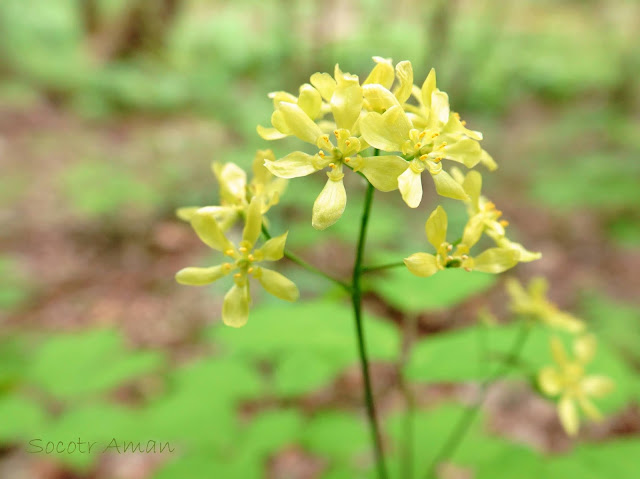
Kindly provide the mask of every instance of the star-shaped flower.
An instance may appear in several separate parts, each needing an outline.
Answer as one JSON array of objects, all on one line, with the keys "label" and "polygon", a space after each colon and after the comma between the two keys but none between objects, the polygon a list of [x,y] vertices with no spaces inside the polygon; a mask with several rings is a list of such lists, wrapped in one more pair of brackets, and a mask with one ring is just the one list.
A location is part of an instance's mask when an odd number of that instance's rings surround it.
[{"label": "star-shaped flower", "polygon": [[573,347],[574,360],[569,358],[562,342],[557,337],[551,338],[551,352],[556,364],[542,369],[538,376],[538,382],[541,389],[545,394],[554,397],[560,396],[557,407],[559,417],[563,427],[569,435],[577,434],[580,422],[578,412],[578,407],[592,420],[599,420],[603,417],[600,412],[592,402],[590,398],[599,398],[613,390],[614,384],[610,378],[599,375],[589,376],[585,374],[585,367],[592,359],[595,354],[596,342],[594,335],[585,335],[574,340]]},{"label": "star-shaped flower", "polygon": [[461,241],[454,250],[453,245],[446,241],[448,222],[446,211],[439,205],[431,214],[425,225],[427,238],[436,251],[436,255],[420,252],[405,258],[404,262],[410,272],[417,276],[426,277],[433,275],[438,271],[450,268],[463,268],[468,271],[473,270],[490,273],[500,273],[516,265],[518,261],[518,255],[516,251],[504,248],[489,248],[473,258],[470,254],[470,249],[476,244],[480,237],[478,229],[469,224],[465,227]]},{"label": "star-shaped flower", "polygon": [[250,302],[249,277],[257,279],[265,290],[276,297],[288,301],[296,301],[299,296],[299,291],[293,282],[278,272],[262,267],[259,263],[277,261],[283,257],[287,233],[267,241],[259,248],[255,250],[255,245],[261,233],[262,225],[262,199],[255,196],[247,208],[245,224],[241,241],[238,248],[225,236],[214,216],[207,208],[202,208],[194,213],[191,218],[191,225],[199,237],[205,244],[229,257],[229,261],[215,266],[206,268],[188,267],[181,270],[176,274],[176,279],[180,284],[199,286],[209,284],[233,272],[234,284],[224,297],[222,312],[222,318],[225,324],[235,327],[242,327],[248,321]]}]

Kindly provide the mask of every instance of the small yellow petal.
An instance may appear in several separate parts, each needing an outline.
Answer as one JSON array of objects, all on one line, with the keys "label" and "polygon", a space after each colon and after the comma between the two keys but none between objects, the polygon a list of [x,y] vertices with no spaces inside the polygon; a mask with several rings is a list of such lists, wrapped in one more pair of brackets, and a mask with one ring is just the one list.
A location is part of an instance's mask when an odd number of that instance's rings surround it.
[{"label": "small yellow petal", "polygon": [[247,177],[244,170],[234,163],[230,162],[221,165],[214,161],[211,166],[213,172],[217,178],[220,185],[220,194],[222,199],[230,203],[239,203],[245,201],[246,193]]},{"label": "small yellow petal", "polygon": [[394,90],[394,94],[401,104],[405,103],[410,96],[413,86],[413,71],[411,63],[408,61],[402,61],[396,65],[396,75],[399,81],[398,87]]},{"label": "small yellow petal", "polygon": [[181,207],[183,208],[178,208],[176,211],[176,216],[181,220],[189,222],[196,213],[199,208],[200,210],[200,207]]},{"label": "small yellow petal", "polygon": [[416,253],[403,260],[405,264],[411,273],[420,277],[427,277],[433,275],[438,271],[437,260],[435,256],[427,253]]},{"label": "small yellow petal", "polygon": [[248,320],[250,301],[248,281],[242,286],[234,284],[224,297],[222,312],[222,318],[224,323],[229,326],[238,328],[244,326]]},{"label": "small yellow petal", "polygon": [[546,394],[550,396],[555,396],[559,394],[562,390],[562,380],[560,375],[556,369],[549,366],[544,368],[539,372],[538,377],[538,383],[542,391]]},{"label": "small yellow petal", "polygon": [[230,269],[226,268],[222,265],[207,268],[189,267],[185,268],[177,272],[175,277],[177,282],[185,285],[200,286],[209,284],[221,278],[230,272]]},{"label": "small yellow petal", "polygon": [[258,257],[261,255],[264,261],[277,261],[281,259],[284,254],[284,250],[288,232],[279,236],[269,239],[260,249],[255,252]]},{"label": "small yellow petal", "polygon": [[[275,130],[281,133],[282,137],[284,137],[294,134],[285,119],[285,116],[281,110],[275,110],[271,116],[271,122]],[[268,134],[274,138],[272,139],[278,139],[276,135],[267,131],[263,131],[263,133]],[[264,139],[270,139],[269,137]]]},{"label": "small yellow petal", "polygon": [[318,91],[324,100],[328,102],[330,101],[336,87],[336,81],[327,73],[316,73],[311,76],[310,82]]},{"label": "small yellow petal", "polygon": [[454,143],[447,145],[442,151],[442,156],[448,159],[462,163],[468,168],[471,168],[477,164],[480,160],[481,149],[479,143],[476,141],[468,138],[464,138]]},{"label": "small yellow petal", "polygon": [[233,244],[228,240],[222,231],[217,222],[212,214],[206,213],[201,209],[191,218],[191,225],[196,233],[203,242],[212,248],[219,251],[234,250]]},{"label": "small yellow petal", "polygon": [[550,340],[551,352],[555,362],[562,367],[566,367],[569,363],[566,351],[564,346],[561,340],[557,337],[552,337]]},{"label": "small yellow petal", "polygon": [[362,157],[362,164],[358,169],[371,183],[375,188],[381,191],[386,192],[392,191],[398,188],[398,176],[402,174],[408,167],[408,162],[399,156],[386,155],[384,156]]},{"label": "small yellow petal", "polygon": [[308,84],[303,84],[300,88],[300,94],[297,103],[300,108],[312,119],[316,119],[320,115],[322,103],[322,99],[320,93],[312,86]]},{"label": "small yellow petal", "polygon": [[296,285],[290,280],[278,272],[261,267],[260,272],[257,276],[261,284],[266,291],[275,296],[286,301],[296,301],[299,297],[299,291]]},{"label": "small yellow petal", "polygon": [[581,383],[581,390],[585,395],[595,397],[597,398],[605,396],[615,389],[615,383],[609,377],[598,375],[592,375],[594,376],[589,376],[583,379]]},{"label": "small yellow petal", "polygon": [[446,93],[436,89],[431,96],[431,111],[429,119],[429,125],[447,124],[450,113],[448,96]]},{"label": "small yellow petal", "polygon": [[265,185],[272,179],[272,174],[268,171],[264,165],[265,161],[275,161],[275,156],[272,150],[268,149],[266,150],[258,150],[254,156],[254,159],[252,165],[253,179],[251,183]]},{"label": "small yellow petal", "polygon": [[595,354],[597,344],[595,336],[592,334],[585,334],[576,339],[573,344],[574,354],[577,360],[584,364],[590,362],[593,358]]},{"label": "small yellow petal", "polygon": [[462,187],[469,197],[472,205],[476,212],[480,207],[480,193],[482,190],[482,175],[476,171],[470,171],[464,178],[464,182],[462,183]]},{"label": "small yellow petal", "polygon": [[477,271],[496,274],[507,270],[515,266],[518,261],[518,255],[516,251],[502,248],[491,248],[486,250],[476,257],[473,258],[474,262],[473,269]]},{"label": "small yellow petal", "polygon": [[458,183],[444,170],[441,170],[437,173],[432,175],[435,185],[437,193],[442,196],[462,200],[466,200],[469,198],[462,186]]},{"label": "small yellow petal", "polygon": [[558,414],[562,425],[568,435],[573,436],[577,434],[579,427],[579,419],[576,406],[573,400],[567,397],[562,397],[558,404]]},{"label": "small yellow petal", "polygon": [[446,212],[442,206],[438,206],[430,215],[425,225],[425,229],[428,240],[437,251],[446,240],[446,237],[448,225],[448,220]]},{"label": "small yellow petal", "polygon": [[588,398],[584,397],[578,397],[578,404],[585,414],[590,419],[594,421],[601,421],[603,417],[601,413],[597,408]]},{"label": "small yellow petal", "polygon": [[421,88],[421,96],[422,102],[427,109],[431,108],[432,95],[436,88],[436,74],[434,69],[432,68]]},{"label": "small yellow petal", "polygon": [[422,189],[422,185],[421,174],[416,172],[409,166],[398,178],[398,185],[403,199],[408,206],[412,208],[418,207],[421,201],[423,192]]},{"label": "small yellow petal", "polygon": [[319,126],[297,105],[292,103],[282,102],[278,111],[281,112],[283,119],[291,133],[302,140],[315,145],[317,140],[323,133]]},{"label": "small yellow petal", "polygon": [[484,217],[481,215],[475,215],[470,218],[467,223],[463,231],[462,239],[462,243],[469,248],[475,245],[479,240],[484,230]]},{"label": "small yellow petal", "polygon": [[363,85],[378,84],[389,90],[394,82],[394,71],[391,60],[376,56],[372,58],[376,63],[376,65],[363,83]]},{"label": "small yellow petal", "polygon": [[331,110],[338,128],[351,130],[362,110],[363,98],[362,93],[362,89],[358,81],[358,77],[354,75],[343,74],[336,64],[336,77],[337,85],[330,100]]},{"label": "small yellow petal", "polygon": [[239,212],[237,208],[224,206],[207,206],[205,207],[199,208],[194,212],[183,212],[185,218],[189,215],[189,221],[193,218],[196,213],[211,215],[216,221],[221,231],[226,231],[232,226],[239,217]]},{"label": "small yellow petal", "polygon": [[281,139],[287,137],[287,134],[282,133],[275,128],[269,128],[258,125],[256,129],[259,136],[264,139],[269,141]]},{"label": "small yellow petal", "polygon": [[399,106],[394,106],[381,115],[372,111],[364,115],[359,122],[362,135],[368,144],[376,148],[386,151],[393,152],[402,150],[402,146],[409,137],[409,132],[412,126],[410,121],[403,109]]},{"label": "small yellow petal", "polygon": [[386,88],[378,84],[372,84],[363,86],[363,95],[368,104],[370,110],[381,113],[394,106],[400,106],[400,105],[396,97]]},{"label": "small yellow petal", "polygon": [[258,197],[253,197],[246,212],[245,225],[243,232],[243,242],[246,242],[250,250],[257,240],[261,233],[262,229],[262,199]]},{"label": "small yellow petal", "polygon": [[281,178],[293,178],[306,176],[315,172],[322,167],[320,164],[322,160],[316,156],[313,156],[300,151],[296,151],[289,154],[283,158],[276,161],[265,160],[264,166],[273,174]]},{"label": "small yellow petal", "polygon": [[346,206],[347,197],[342,179],[336,180],[329,178],[326,183],[322,191],[314,203],[312,213],[312,226],[316,229],[323,230],[334,224],[342,215]]},{"label": "small yellow petal", "polygon": [[480,159],[480,163],[484,165],[489,171],[493,171],[497,169],[499,167],[498,166],[494,159],[493,159],[489,153],[482,149]]}]

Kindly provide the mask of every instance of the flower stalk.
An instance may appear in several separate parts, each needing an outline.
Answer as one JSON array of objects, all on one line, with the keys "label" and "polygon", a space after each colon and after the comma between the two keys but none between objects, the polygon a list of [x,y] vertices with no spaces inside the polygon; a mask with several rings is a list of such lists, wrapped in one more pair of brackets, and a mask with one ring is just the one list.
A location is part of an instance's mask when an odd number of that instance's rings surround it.
[{"label": "flower stalk", "polygon": [[[362,317],[362,301],[361,278],[363,270],[362,264],[366,243],[367,228],[373,199],[374,187],[368,182],[366,193],[354,266],[351,293],[356,331],[359,356],[363,381],[368,421],[374,450],[378,479],[387,479],[388,475],[385,462],[381,436],[379,429],[375,404],[373,393]],[[380,153],[376,150],[376,156]]]}]

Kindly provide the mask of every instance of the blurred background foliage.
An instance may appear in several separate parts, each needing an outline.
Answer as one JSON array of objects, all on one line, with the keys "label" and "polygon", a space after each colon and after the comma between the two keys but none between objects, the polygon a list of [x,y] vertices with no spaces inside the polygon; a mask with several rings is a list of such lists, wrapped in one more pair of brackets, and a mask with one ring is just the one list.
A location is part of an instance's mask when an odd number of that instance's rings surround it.
[{"label": "blurred background foliage", "polygon": [[[185,265],[206,264],[213,256],[173,214],[177,206],[217,203],[217,191],[208,165],[214,160],[250,166],[256,147],[285,152],[290,143],[265,144],[254,131],[257,123],[268,125],[272,105],[266,94],[277,89],[293,92],[316,71],[332,71],[334,64],[363,77],[371,69],[373,55],[412,60],[418,79],[435,66],[439,83],[472,127],[485,132],[485,147],[501,165],[483,190],[509,218],[516,239],[544,256],[509,273],[524,279],[541,273],[550,279],[552,300],[586,320],[602,342],[592,369],[615,378],[618,390],[601,405],[609,417],[570,442],[559,427],[552,404],[538,398],[528,377],[549,359],[545,330],[535,331],[524,353],[517,382],[496,384],[466,441],[440,474],[444,478],[640,477],[640,468],[630,459],[640,448],[640,312],[638,300],[640,259],[640,95],[639,2],[635,0],[544,1],[288,0],[1,0],[0,15],[0,478],[217,478],[332,479],[370,477],[372,464],[362,409],[351,317],[341,292],[287,263],[285,272],[299,284],[304,300],[292,306],[258,296],[248,326],[237,332],[218,323],[223,284],[200,290],[175,285],[172,274]],[[395,478],[421,477],[463,410],[475,398],[477,384],[507,352],[513,332],[501,278],[450,271],[419,280],[400,268],[367,277],[367,333],[392,473]],[[310,228],[311,206],[322,185],[316,177],[293,182],[270,218],[272,232],[289,231],[289,246],[317,266],[348,277],[362,198],[351,194],[344,218],[324,234]],[[425,247],[423,225],[436,197],[409,212],[396,194],[376,196],[369,245],[369,263],[395,261]],[[177,450],[169,454],[28,454],[29,439],[74,441],[83,440],[169,441]],[[408,432],[403,392],[410,388],[415,399],[414,426]],[[461,206],[446,202],[451,224],[462,226]],[[414,453],[407,455],[406,437],[414,437]]]}]

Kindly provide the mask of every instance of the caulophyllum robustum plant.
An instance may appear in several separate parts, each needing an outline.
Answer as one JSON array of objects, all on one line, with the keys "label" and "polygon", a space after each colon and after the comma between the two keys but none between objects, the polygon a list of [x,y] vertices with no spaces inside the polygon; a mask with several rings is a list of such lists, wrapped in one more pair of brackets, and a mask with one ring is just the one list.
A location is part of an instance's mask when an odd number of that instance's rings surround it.
[{"label": "caulophyllum robustum plant", "polygon": [[[371,385],[362,318],[362,276],[368,272],[391,267],[405,267],[414,275],[426,278],[450,267],[495,274],[541,257],[508,237],[507,222],[494,204],[482,195],[482,171],[494,171],[498,166],[481,145],[482,133],[469,129],[458,113],[451,111],[447,94],[437,88],[434,69],[419,86],[415,85],[412,64],[404,60],[394,67],[391,60],[374,57],[375,65],[364,81],[336,67],[333,75],[317,72],[300,88],[297,96],[283,91],[270,93],[274,108],[270,127],[257,126],[258,133],[264,140],[277,140],[292,136],[311,146],[305,151],[293,151],[278,160],[270,150],[257,151],[253,164],[251,181],[237,164],[213,162],[213,171],[220,185],[220,205],[182,208],[178,212],[179,217],[189,222],[202,241],[222,254],[221,264],[205,268],[189,267],[177,272],[177,282],[188,285],[205,285],[230,276],[230,288],[223,299],[222,320],[229,326],[242,327],[249,318],[252,278],[269,293],[288,302],[299,299],[296,285],[269,265],[285,257],[335,283],[348,293],[352,302],[368,417],[379,478],[388,478]],[[325,230],[341,219],[347,203],[344,175],[359,175],[366,189],[351,281],[339,280],[304,261],[286,249],[287,232],[272,237],[265,216],[285,191],[286,180],[316,174],[328,176],[314,203],[311,222],[316,230]],[[556,338],[551,343],[558,368],[544,368],[539,377],[541,391],[558,397],[561,422],[571,435],[578,430],[577,404],[591,417],[599,416],[589,398],[605,393],[611,386],[604,378],[583,376],[582,367],[594,353],[593,336],[584,337],[584,325],[546,300],[540,284],[527,293],[518,283],[510,284],[514,312],[524,317],[525,334],[533,319],[576,335],[576,361],[570,361]],[[434,188],[438,195],[464,202],[468,221],[461,232],[450,232],[447,215],[442,205],[436,205],[425,222],[425,249],[395,263],[373,266],[363,264],[368,222],[375,192],[399,194],[410,209],[422,203],[423,188]],[[233,243],[226,234],[238,221],[245,223],[239,243]]]}]

